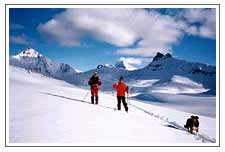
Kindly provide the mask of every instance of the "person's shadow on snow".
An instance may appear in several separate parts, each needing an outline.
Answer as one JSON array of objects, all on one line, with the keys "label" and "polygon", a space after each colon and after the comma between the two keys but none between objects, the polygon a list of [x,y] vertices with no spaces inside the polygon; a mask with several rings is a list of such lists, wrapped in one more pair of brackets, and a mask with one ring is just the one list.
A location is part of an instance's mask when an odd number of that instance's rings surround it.
[{"label": "person's shadow on snow", "polygon": [[110,107],[102,105],[97,104],[99,105],[94,105],[90,102],[88,102],[84,100],[72,98],[64,96],[51,93],[45,92],[38,92],[40,93],[55,97],[65,99],[74,101],[82,103],[90,104],[94,106],[100,106],[100,107],[109,109],[116,110],[115,108]]}]

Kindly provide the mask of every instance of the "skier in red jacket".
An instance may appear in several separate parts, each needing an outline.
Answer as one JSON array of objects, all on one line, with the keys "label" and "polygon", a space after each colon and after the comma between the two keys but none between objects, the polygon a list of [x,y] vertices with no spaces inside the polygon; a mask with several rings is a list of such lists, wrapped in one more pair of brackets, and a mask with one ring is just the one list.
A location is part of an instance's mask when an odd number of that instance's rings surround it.
[{"label": "skier in red jacket", "polygon": [[99,86],[101,85],[101,81],[97,73],[98,72],[94,72],[90,79],[89,78],[88,84],[90,85],[91,89],[91,103],[94,104],[94,96],[95,98],[95,104],[98,104],[98,94]]},{"label": "skier in red jacket", "polygon": [[119,111],[121,108],[121,100],[122,102],[126,112],[128,112],[128,108],[127,104],[125,100],[125,92],[129,93],[128,92],[128,87],[124,82],[124,78],[122,77],[120,77],[119,82],[114,84],[113,87],[113,88],[117,90],[117,100],[118,102],[117,107]]}]

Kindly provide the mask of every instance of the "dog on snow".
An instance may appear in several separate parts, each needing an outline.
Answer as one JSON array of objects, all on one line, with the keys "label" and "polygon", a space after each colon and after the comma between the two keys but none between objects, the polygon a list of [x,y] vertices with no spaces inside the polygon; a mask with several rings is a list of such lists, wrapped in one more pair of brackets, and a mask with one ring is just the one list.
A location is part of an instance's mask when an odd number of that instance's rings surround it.
[{"label": "dog on snow", "polygon": [[186,124],[185,123],[184,128],[187,128],[188,129],[188,133],[189,131],[192,135],[193,132],[198,133],[199,129],[199,119],[198,121],[199,117],[198,116],[194,116],[192,115],[191,117],[187,119]]}]

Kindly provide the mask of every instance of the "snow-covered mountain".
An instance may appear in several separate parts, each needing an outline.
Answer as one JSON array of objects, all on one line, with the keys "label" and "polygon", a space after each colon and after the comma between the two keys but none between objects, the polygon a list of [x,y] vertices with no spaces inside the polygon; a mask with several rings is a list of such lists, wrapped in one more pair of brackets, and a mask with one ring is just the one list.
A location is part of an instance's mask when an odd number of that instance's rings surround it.
[{"label": "snow-covered mountain", "polygon": [[43,74],[47,76],[53,77],[55,78],[64,79],[64,77],[76,74],[79,71],[74,70],[70,65],[62,63],[59,63],[51,60],[39,53],[35,50],[31,48],[27,48],[29,49],[24,50],[18,54],[10,57],[10,62],[9,60],[10,65],[14,65],[15,66],[24,68],[31,72],[35,72]]},{"label": "snow-covered mountain", "polygon": [[[193,86],[196,86],[193,84],[198,84],[208,90],[212,90],[215,91],[216,89],[216,67],[212,65],[209,65],[201,63],[187,62],[187,61],[174,58],[171,54],[168,54],[164,55],[160,53],[156,53],[158,54],[154,57],[152,62],[150,63],[145,67],[129,73],[129,76],[135,79],[155,79],[160,80],[155,83],[158,84],[163,84],[172,82],[176,79],[176,83],[185,84]],[[179,79],[178,81],[177,77],[184,79]],[[194,82],[191,85],[190,81]]]},{"label": "snow-covered mountain", "polygon": [[186,61],[174,58],[171,54],[164,55],[158,52],[153,59],[147,66],[143,68],[130,71],[125,68],[124,64],[117,63],[115,67],[111,66],[100,66],[103,68],[98,68],[88,71],[82,73],[73,78],[73,83],[82,87],[87,86],[87,81],[94,71],[98,72],[103,82],[102,86],[102,90],[107,91],[112,90],[111,85],[118,81],[119,76],[124,76],[125,80],[129,85],[133,92],[140,93],[150,93],[154,92],[171,93],[200,93],[207,92],[215,95],[216,89],[216,68],[215,66],[199,63],[188,62]]},{"label": "snow-covered mountain", "polygon": [[118,81],[119,77],[123,76],[130,87],[132,92],[141,94],[145,93],[149,94],[157,92],[158,93],[201,93],[206,92],[212,94],[216,94],[216,66],[199,63],[189,62],[175,58],[170,54],[165,54],[157,53],[153,59],[146,67],[130,71],[129,66],[126,62],[122,61],[115,64],[115,66],[107,64],[103,64],[99,65],[94,69],[85,72],[79,73],[67,64],[54,62],[40,54],[33,49],[29,48],[29,49],[23,51],[17,55],[10,57],[10,64],[16,66],[22,67],[28,70],[37,72],[52,77],[60,79],[83,88],[87,88],[89,87],[87,83],[88,80],[94,72],[98,72],[99,75],[103,83],[102,82],[101,90],[106,91],[112,91],[112,84]]},{"label": "snow-covered mountain", "polygon": [[120,68],[125,69],[131,71],[136,69],[136,68],[127,63],[127,62],[123,60],[120,60],[116,62],[115,66],[116,68]]}]

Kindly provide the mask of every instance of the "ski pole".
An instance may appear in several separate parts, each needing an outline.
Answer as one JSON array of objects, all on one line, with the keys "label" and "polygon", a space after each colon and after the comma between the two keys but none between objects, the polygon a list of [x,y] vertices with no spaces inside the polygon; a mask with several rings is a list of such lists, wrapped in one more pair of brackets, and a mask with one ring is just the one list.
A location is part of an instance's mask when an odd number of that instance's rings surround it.
[{"label": "ski pole", "polygon": [[127,96],[127,102],[129,106],[130,104],[129,97],[128,93],[129,95],[129,89],[128,87]]},{"label": "ski pole", "polygon": [[130,105],[129,93],[127,96],[128,104]]},{"label": "ski pole", "polygon": [[127,92],[127,105],[129,105],[128,94]]},{"label": "ski pole", "polygon": [[[114,91],[112,91],[112,97],[115,97],[116,96]],[[114,110],[118,109],[116,108],[118,107],[114,108]]]},{"label": "ski pole", "polygon": [[86,101],[85,100],[89,94],[89,92],[88,90],[84,97],[82,101]]},{"label": "ski pole", "polygon": [[[127,90],[127,97],[126,97],[127,105],[129,105],[129,101],[128,101],[128,90]],[[128,89],[128,88],[127,88]]]}]

